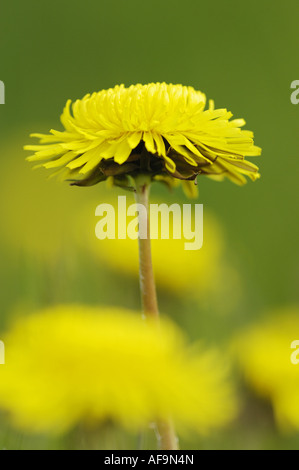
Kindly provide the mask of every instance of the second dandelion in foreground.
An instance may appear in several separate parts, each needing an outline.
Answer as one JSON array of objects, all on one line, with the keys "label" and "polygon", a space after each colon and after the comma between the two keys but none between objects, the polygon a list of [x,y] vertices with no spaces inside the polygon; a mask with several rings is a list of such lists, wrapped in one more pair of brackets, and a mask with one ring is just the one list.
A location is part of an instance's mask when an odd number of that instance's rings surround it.
[{"label": "second dandelion in foreground", "polygon": [[153,421],[164,421],[170,414],[180,434],[196,433],[205,434],[224,425],[236,415],[236,400],[233,386],[227,376],[227,363],[214,351],[190,348],[180,330],[170,320],[162,320],[159,335],[155,326],[150,322],[146,325],[136,312],[118,308],[94,308],[81,305],[68,305],[48,309],[18,320],[7,333],[4,339],[7,351],[6,366],[1,370],[0,409],[7,411],[17,427],[34,432],[61,434],[73,429],[79,423],[94,427],[110,420],[130,431],[138,432],[141,426],[146,427]]}]

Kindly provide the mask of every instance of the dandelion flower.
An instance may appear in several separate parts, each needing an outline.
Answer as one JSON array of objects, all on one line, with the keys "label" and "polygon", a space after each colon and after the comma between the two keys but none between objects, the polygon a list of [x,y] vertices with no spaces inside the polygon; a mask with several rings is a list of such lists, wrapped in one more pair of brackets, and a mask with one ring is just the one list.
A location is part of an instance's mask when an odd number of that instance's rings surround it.
[{"label": "dandelion flower", "polygon": [[244,158],[260,155],[261,149],[253,144],[253,132],[240,129],[246,124],[243,119],[230,120],[233,114],[225,109],[214,109],[214,104],[211,100],[206,110],[206,96],[192,87],[162,83],[151,83],[146,85],[137,84],[126,88],[122,85],[85,96],[80,100],[76,100],[73,104],[68,100],[61,117],[61,122],[64,128],[63,132],[51,130],[49,134],[31,134],[41,140],[39,145],[28,145],[24,148],[35,153],[27,158],[48,169],[62,170],[63,178],[71,180],[77,185],[92,185],[111,177],[116,185],[128,186],[128,177],[134,177],[141,172],[149,173],[152,180],[156,179],[172,185],[176,179],[183,181],[189,195],[195,194],[193,181],[200,173],[221,181],[225,176],[237,184],[244,184],[248,175],[253,181],[259,177],[258,167]]},{"label": "dandelion flower", "polygon": [[236,405],[232,386],[226,376],[225,368],[215,352],[196,352],[188,348],[180,331],[169,321],[163,320],[158,334],[156,324],[147,324],[133,312],[116,308],[96,308],[81,306],[59,306],[18,320],[4,338],[6,346],[6,365],[1,367],[0,408],[8,412],[16,426],[34,432],[63,433],[80,423],[91,426],[101,424],[108,419],[134,432],[154,421],[170,416],[181,432],[194,431],[203,433],[223,425],[234,416]]},{"label": "dandelion flower", "polygon": [[299,382],[298,365],[294,365],[291,361],[291,355],[294,351],[291,347],[292,342],[299,339],[299,308],[289,308],[278,312],[262,323],[255,325],[245,332],[240,334],[234,342],[233,349],[241,370],[247,383],[257,394],[271,402],[277,422],[280,428],[287,431],[294,430],[299,430]]}]

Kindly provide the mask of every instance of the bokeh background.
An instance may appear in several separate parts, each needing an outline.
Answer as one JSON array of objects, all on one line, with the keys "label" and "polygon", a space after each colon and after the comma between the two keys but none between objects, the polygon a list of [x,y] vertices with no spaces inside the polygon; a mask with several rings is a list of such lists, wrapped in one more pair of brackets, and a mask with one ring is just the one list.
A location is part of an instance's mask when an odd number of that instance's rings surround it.
[{"label": "bokeh background", "polygon": [[[192,340],[200,340],[226,352],[239,332],[273,315],[298,303],[299,252],[298,243],[299,107],[290,103],[290,83],[299,78],[298,52],[299,48],[298,23],[299,5],[296,0],[252,0],[246,3],[235,0],[221,1],[171,0],[86,0],[82,3],[54,0],[49,4],[35,0],[2,0],[0,15],[0,78],[6,85],[6,104],[0,107],[0,257],[0,290],[1,294],[0,337],[15,316],[27,314],[43,306],[72,302],[139,308],[138,282],[133,269],[127,269],[115,259],[122,252],[107,251],[96,242],[94,235],[96,205],[114,199],[119,193],[101,185],[91,188],[76,188],[48,179],[45,171],[31,171],[22,148],[31,132],[46,132],[52,128],[60,129],[59,116],[67,99],[81,98],[85,94],[122,83],[126,85],[161,81],[191,85],[213,99],[217,107],[227,107],[237,117],[245,117],[247,128],[254,131],[256,144],[263,148],[263,156],[253,161],[260,166],[262,178],[241,188],[229,182],[217,183],[205,178],[199,179],[199,202],[204,204],[204,216],[207,223],[203,249],[190,260],[178,247],[178,271],[162,268],[158,288],[161,311],[175,320]],[[281,430],[274,418],[271,400],[259,397],[244,379],[242,369],[232,366],[241,401],[239,417],[227,428],[205,438],[194,437],[182,442],[183,448],[206,449],[282,449],[299,447],[299,433],[293,429]],[[0,423],[0,447],[45,449],[85,447],[77,437],[70,435],[58,439],[21,433],[11,427],[9,421],[3,417]],[[155,184],[152,193],[154,200],[169,202],[187,202],[180,188],[171,193]],[[97,445],[133,448],[135,436],[118,435],[112,445],[107,432]],[[185,274],[193,279],[191,291],[187,289],[183,280]],[[153,260],[159,271],[159,252],[158,248]],[[169,266],[175,253],[169,249]],[[295,329],[290,342],[299,335]]]}]

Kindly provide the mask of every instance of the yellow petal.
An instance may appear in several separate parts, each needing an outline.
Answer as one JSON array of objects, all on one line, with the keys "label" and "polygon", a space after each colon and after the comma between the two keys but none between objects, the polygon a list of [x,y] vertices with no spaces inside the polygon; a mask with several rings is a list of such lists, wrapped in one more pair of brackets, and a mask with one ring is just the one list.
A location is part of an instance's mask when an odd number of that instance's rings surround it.
[{"label": "yellow petal", "polygon": [[48,169],[53,168],[58,168],[58,167],[66,165],[68,163],[76,157],[76,153],[75,153],[71,151],[69,152],[68,152],[64,155],[56,160],[43,164],[44,167]]},{"label": "yellow petal", "polygon": [[139,143],[142,137],[142,132],[135,132],[127,137],[128,144],[130,145],[131,149],[133,149],[138,146]]},{"label": "yellow petal", "polygon": [[150,153],[155,154],[156,152],[156,150],[154,140],[151,132],[144,132],[143,135],[143,139],[145,143],[146,148]]},{"label": "yellow petal", "polygon": [[118,144],[116,152],[114,156],[114,160],[119,164],[121,164],[125,162],[128,158],[132,150],[132,149],[126,138],[124,141]]}]

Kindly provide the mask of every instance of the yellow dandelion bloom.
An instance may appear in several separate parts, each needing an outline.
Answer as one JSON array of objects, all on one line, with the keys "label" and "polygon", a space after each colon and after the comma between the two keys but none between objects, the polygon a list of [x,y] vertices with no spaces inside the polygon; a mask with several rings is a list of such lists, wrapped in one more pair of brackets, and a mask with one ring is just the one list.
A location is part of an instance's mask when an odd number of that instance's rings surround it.
[{"label": "yellow dandelion bloom", "polygon": [[233,349],[244,377],[247,382],[257,394],[271,401],[278,425],[284,430],[299,430],[299,365],[292,364],[291,357],[296,351],[290,347],[293,341],[299,340],[299,308],[288,308],[277,312],[262,323],[256,325],[237,337],[233,345]]},{"label": "yellow dandelion bloom", "polygon": [[225,368],[215,352],[196,352],[188,348],[180,331],[170,321],[162,320],[159,333],[156,326],[144,322],[136,313],[116,308],[96,308],[81,306],[59,306],[18,320],[4,338],[6,349],[6,364],[1,366],[0,409],[8,411],[15,425],[30,431],[61,433],[70,429],[78,423],[97,425],[109,419],[133,431],[154,421],[171,416],[179,432],[192,431],[204,432],[225,424],[234,416],[236,405],[231,384],[227,379]]},{"label": "yellow dandelion bloom", "polygon": [[28,145],[24,148],[35,153],[27,158],[48,169],[63,170],[63,176],[78,185],[91,185],[112,177],[116,185],[127,186],[128,175],[134,177],[140,172],[147,173],[154,179],[159,179],[171,184],[175,179],[184,180],[190,195],[195,191],[190,187],[198,175],[203,174],[219,180],[227,177],[238,184],[244,184],[246,174],[253,180],[259,177],[258,167],[244,158],[248,156],[259,156],[262,150],[254,145],[252,132],[240,129],[246,124],[243,119],[231,120],[232,114],[225,109],[214,109],[214,104],[211,100],[207,109],[205,95],[191,87],[161,83],[151,83],[146,85],[137,84],[126,88],[122,85],[88,95],[72,104],[69,99],[60,118],[65,131],[50,130],[50,134],[31,134],[41,140],[39,145]]}]

